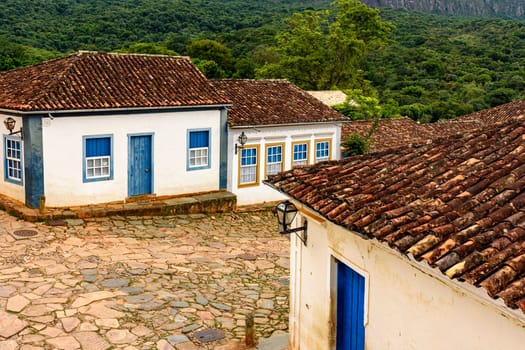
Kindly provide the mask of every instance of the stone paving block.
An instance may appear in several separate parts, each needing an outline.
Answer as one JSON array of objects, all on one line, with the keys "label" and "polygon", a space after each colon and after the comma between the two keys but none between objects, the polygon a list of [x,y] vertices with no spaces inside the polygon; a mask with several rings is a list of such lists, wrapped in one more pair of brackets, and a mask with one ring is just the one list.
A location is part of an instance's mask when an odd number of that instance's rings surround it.
[{"label": "stone paving block", "polygon": [[169,335],[167,339],[170,344],[174,345],[190,341],[188,337],[184,335],[180,334],[176,335],[172,335],[170,337]]},{"label": "stone paving block", "polygon": [[23,310],[30,302],[28,299],[20,295],[16,295],[8,299],[6,307],[7,312],[8,311],[15,312],[19,312]]},{"label": "stone paving block", "polygon": [[157,350],[175,350],[175,348],[169,344],[166,340],[162,339],[157,342],[156,347]]},{"label": "stone paving block", "polygon": [[14,350],[18,349],[18,345],[16,341],[12,340],[9,340],[5,341],[0,341],[0,350]]},{"label": "stone paving block", "polygon": [[133,343],[137,338],[137,336],[125,329],[111,329],[105,335],[109,342],[113,344],[124,344]]},{"label": "stone paving block", "polygon": [[65,336],[63,337],[59,337],[48,339],[46,339],[46,343],[50,345],[55,349],[63,350],[67,350],[80,349],[80,344],[74,337],[70,336]]},{"label": "stone paving block", "polygon": [[20,332],[28,326],[27,322],[20,320],[17,316],[9,314],[3,311],[0,311],[0,336],[4,338],[8,338]]},{"label": "stone paving block", "polygon": [[84,349],[95,350],[105,350],[111,348],[111,345],[102,337],[95,332],[77,332],[72,334],[78,341]]}]

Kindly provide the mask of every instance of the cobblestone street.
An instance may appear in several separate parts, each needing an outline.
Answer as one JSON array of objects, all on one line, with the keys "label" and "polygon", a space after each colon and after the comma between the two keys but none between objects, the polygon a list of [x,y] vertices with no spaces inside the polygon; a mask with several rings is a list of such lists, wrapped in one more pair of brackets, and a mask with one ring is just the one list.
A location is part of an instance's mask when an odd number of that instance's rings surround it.
[{"label": "cobblestone street", "polygon": [[270,212],[234,213],[210,215],[201,214],[151,217],[118,217],[59,220],[48,223],[32,223],[17,219],[0,210],[0,350],[61,349],[179,349],[243,349],[247,315],[253,315],[256,340],[285,332],[288,326],[289,241],[278,234],[274,217]]}]

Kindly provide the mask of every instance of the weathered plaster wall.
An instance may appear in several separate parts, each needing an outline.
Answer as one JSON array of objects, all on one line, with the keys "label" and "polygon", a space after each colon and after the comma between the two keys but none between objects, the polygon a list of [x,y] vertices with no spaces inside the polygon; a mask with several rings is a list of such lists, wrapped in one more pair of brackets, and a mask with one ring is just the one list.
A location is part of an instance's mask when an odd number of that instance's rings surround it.
[{"label": "weathered plaster wall", "polygon": [[[219,190],[220,110],[215,111],[186,111],[151,114],[126,114],[106,116],[67,117],[43,118],[44,175],[46,200],[48,206],[84,205],[99,202],[106,202],[126,199],[128,192],[128,134],[153,133],[153,193],[159,196]],[[113,135],[113,149],[114,179],[106,181],[83,182],[82,171],[83,152],[82,147],[82,136]],[[187,130],[200,128],[211,128],[211,140],[210,155],[211,167],[207,169],[187,171]]]},{"label": "weathered plaster wall", "polygon": [[[315,157],[315,140],[329,138],[332,140],[331,155],[332,160],[340,159],[340,125],[334,124],[315,124],[311,125],[305,125],[272,127],[240,128],[230,129],[228,135],[228,162],[229,166],[228,171],[228,191],[235,193],[238,196],[237,200],[238,204],[244,205],[285,199],[283,195],[262,183],[265,178],[266,157],[265,148],[267,144],[278,143],[284,143],[284,170],[291,170],[292,158],[292,143],[298,141],[310,140],[309,157],[309,164],[313,164]],[[239,158],[240,152],[235,155],[235,146],[239,136],[244,131],[248,139],[246,146],[255,145],[259,145],[259,185],[253,186],[239,187]]]},{"label": "weathered plaster wall", "polygon": [[[401,350],[438,349],[522,349],[525,336],[525,317],[519,312],[515,312],[488,297],[483,290],[448,280],[438,272],[409,259],[375,241],[361,239],[355,234],[327,222],[318,222],[313,218],[308,218],[308,246],[305,247],[292,236],[291,283],[292,290],[290,324],[292,349],[334,349],[335,323],[334,256],[366,277],[366,350],[397,349]],[[300,269],[300,275],[294,275]]]}]

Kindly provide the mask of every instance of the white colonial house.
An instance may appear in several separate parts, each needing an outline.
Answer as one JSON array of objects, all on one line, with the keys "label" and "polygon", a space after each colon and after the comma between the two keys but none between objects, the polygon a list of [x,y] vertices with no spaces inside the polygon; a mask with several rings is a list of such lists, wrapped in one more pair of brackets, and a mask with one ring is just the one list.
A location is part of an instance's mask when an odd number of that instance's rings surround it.
[{"label": "white colonial house", "polygon": [[4,180],[0,182],[0,193],[24,202],[28,207],[82,205],[123,200],[130,197],[144,195],[175,195],[225,190],[227,169],[226,148],[227,137],[226,118],[230,101],[218,94],[197,68],[185,57],[80,52],[75,54],[36,65],[0,73],[0,119],[6,124],[2,126],[3,141],[0,146],[3,157],[0,168]]},{"label": "white colonial house", "polygon": [[294,169],[270,178],[266,183],[288,196],[300,213],[291,226],[300,229],[291,234],[291,272],[290,349],[382,350],[459,349],[467,350],[524,349],[525,334],[525,122],[517,120],[506,124],[434,141],[430,144],[402,148]]},{"label": "white colonial house", "polygon": [[323,161],[340,159],[341,123],[347,118],[296,86],[285,80],[218,80],[211,82],[218,91],[233,102],[228,113],[228,162],[227,189],[237,195],[237,203],[243,205],[281,200],[283,195],[263,185],[262,181],[269,176],[294,167],[315,164]]}]

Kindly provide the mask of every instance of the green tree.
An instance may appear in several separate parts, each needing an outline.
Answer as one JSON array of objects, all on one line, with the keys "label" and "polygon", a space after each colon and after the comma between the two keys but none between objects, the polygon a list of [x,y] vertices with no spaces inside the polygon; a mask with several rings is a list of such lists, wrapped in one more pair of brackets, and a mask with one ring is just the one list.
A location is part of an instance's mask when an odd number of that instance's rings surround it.
[{"label": "green tree", "polygon": [[322,89],[359,87],[363,85],[363,60],[366,54],[386,43],[390,33],[394,28],[392,24],[381,20],[378,10],[369,8],[357,0],[335,0],[331,5],[330,9],[325,11],[308,11],[294,14],[288,21],[288,28],[277,35],[277,50],[280,55],[279,62],[266,64],[256,72],[258,77],[285,78],[305,89]]},{"label": "green tree", "polygon": [[[209,71],[213,71],[214,76],[209,76],[205,73],[208,78],[217,78],[223,76],[217,76],[218,72],[223,72],[218,75],[230,76],[232,75],[235,67],[235,62],[230,49],[221,43],[214,40],[204,39],[200,39],[191,42],[186,49],[186,54],[191,57],[195,62],[198,58],[198,62],[211,68],[215,62],[216,67]],[[202,63],[207,62],[209,63]]]},{"label": "green tree", "polygon": [[361,135],[356,132],[349,134],[342,142],[341,145],[343,149],[344,156],[353,156],[368,153],[372,144],[372,142],[370,138],[366,136]]}]

